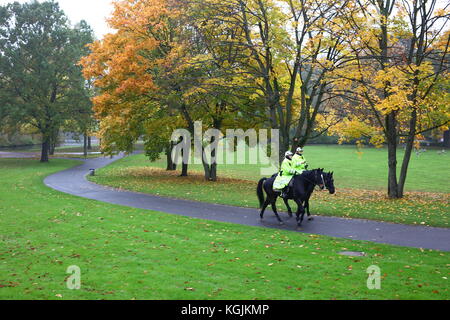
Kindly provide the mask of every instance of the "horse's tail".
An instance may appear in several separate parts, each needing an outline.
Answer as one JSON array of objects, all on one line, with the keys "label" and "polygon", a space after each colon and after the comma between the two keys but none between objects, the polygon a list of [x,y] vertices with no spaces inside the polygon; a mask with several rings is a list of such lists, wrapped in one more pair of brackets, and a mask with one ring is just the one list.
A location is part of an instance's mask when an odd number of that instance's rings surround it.
[{"label": "horse's tail", "polygon": [[263,186],[267,178],[262,178],[258,183],[257,190],[257,194],[260,204],[260,208],[262,208],[264,204],[265,200]]}]

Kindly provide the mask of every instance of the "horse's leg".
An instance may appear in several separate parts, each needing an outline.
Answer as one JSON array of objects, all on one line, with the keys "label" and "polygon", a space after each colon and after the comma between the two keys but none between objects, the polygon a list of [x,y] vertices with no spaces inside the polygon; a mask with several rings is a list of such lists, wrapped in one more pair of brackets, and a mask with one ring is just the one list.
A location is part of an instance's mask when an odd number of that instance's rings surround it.
[{"label": "horse's leg", "polygon": [[262,221],[264,217],[264,213],[269,204],[271,203],[270,196],[268,196],[267,199],[266,199],[261,211],[260,216],[260,217]]},{"label": "horse's leg", "polygon": [[272,200],[272,209],[278,220],[280,224],[283,224],[283,222],[279,215],[277,211],[276,204],[276,198]]},{"label": "horse's leg", "polygon": [[296,202],[298,207],[296,215],[297,217],[297,224],[300,228],[303,221],[305,212],[305,210],[302,204],[302,201],[298,199],[295,199],[295,203]]},{"label": "horse's leg", "polygon": [[286,206],[288,210],[289,216],[290,217],[292,218],[293,215],[291,207],[289,206],[288,199],[283,199]]},{"label": "horse's leg", "polygon": [[308,197],[305,202],[305,209],[307,213],[308,219],[310,221],[314,220],[314,216],[313,218],[310,213],[309,201],[309,197]]}]

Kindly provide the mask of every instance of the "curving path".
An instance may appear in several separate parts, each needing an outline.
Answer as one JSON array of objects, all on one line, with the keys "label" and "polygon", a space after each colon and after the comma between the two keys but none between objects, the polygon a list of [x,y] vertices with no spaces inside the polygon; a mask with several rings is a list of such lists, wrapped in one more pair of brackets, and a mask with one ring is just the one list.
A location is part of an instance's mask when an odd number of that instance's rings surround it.
[{"label": "curving path", "polygon": [[0,151],[0,158],[33,158],[38,157],[38,155],[37,153],[33,153],[15,152],[4,152]]},{"label": "curving path", "polygon": [[[85,178],[90,169],[97,169],[105,166],[119,159],[124,156],[116,156],[112,158],[102,158],[88,159],[81,165],[49,176],[43,182],[48,186],[62,192],[85,198],[142,209],[166,212],[167,213],[197,218],[252,226],[272,228],[358,240],[362,240],[395,245],[445,251],[450,251],[450,229],[430,227],[405,225],[357,219],[349,219],[334,217],[315,216],[315,220],[310,222],[305,219],[301,230],[296,230],[295,218],[286,220],[284,225],[280,226],[272,213],[268,209],[263,222],[259,218],[259,212],[255,209],[243,208],[184,200],[166,198],[145,194],[120,190],[91,183]],[[288,219],[286,214],[282,219]]]}]

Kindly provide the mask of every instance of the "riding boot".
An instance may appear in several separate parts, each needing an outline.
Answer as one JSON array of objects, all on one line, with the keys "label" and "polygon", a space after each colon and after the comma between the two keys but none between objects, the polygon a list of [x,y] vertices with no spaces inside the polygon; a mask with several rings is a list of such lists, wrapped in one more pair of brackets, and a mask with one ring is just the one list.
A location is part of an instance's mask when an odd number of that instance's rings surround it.
[{"label": "riding boot", "polygon": [[289,188],[290,190],[289,186],[288,186],[284,188],[281,195],[282,198],[285,199],[288,197],[289,193]]}]

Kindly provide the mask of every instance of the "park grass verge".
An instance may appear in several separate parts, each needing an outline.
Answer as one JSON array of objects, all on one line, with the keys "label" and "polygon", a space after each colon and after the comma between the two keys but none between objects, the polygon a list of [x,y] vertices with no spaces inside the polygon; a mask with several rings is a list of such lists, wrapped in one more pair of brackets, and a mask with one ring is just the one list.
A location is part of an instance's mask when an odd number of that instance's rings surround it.
[{"label": "park grass verge", "polygon": [[[90,181],[100,184],[128,190],[168,197],[243,207],[258,208],[259,204],[256,195],[256,181],[235,178],[231,175],[221,178],[216,182],[205,181],[201,171],[192,170],[189,177],[179,177],[179,172],[173,171],[167,171],[148,162],[142,155],[128,157],[133,159],[124,158],[98,171],[96,177],[89,177]],[[313,215],[320,215],[377,220],[396,223],[442,227],[450,227],[449,193],[423,192],[407,192],[403,199],[393,200],[388,199],[384,191],[344,188],[338,188],[336,195],[331,195],[327,192],[315,191],[310,202],[311,210]],[[279,200],[278,205],[280,209],[286,210],[283,203]],[[133,163],[130,167],[130,159]]]},{"label": "park grass verge", "polygon": [[[348,240],[277,230],[213,222],[107,204],[68,195],[47,188],[42,182],[44,176],[74,166],[79,162],[68,160],[54,160],[46,164],[31,160],[0,159],[0,172],[2,179],[0,186],[0,299],[265,299],[446,299],[450,298],[448,282],[449,253]],[[75,264],[81,268],[81,290],[68,290],[66,286],[67,268]],[[365,270],[373,264],[381,268],[381,290],[369,290],[366,285],[368,275]],[[340,250],[365,251],[367,256],[357,258],[338,255]]]}]

